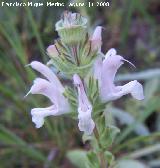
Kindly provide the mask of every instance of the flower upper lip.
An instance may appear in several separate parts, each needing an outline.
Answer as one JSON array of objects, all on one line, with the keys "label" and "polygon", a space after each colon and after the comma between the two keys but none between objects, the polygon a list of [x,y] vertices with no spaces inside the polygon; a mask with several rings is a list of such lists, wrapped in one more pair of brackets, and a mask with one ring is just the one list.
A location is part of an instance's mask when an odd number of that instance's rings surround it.
[{"label": "flower upper lip", "polygon": [[[98,79],[100,90],[100,96],[102,100],[103,101],[105,102],[115,100],[123,96],[130,93],[134,98],[140,100],[144,99],[143,88],[141,84],[137,81],[135,80],[128,83],[122,86],[115,86],[114,81],[115,76],[117,72],[117,71],[124,62],[126,62],[128,63],[135,68],[135,65],[129,61],[125,59],[121,56],[115,54],[117,53],[115,49],[110,49],[107,53],[104,60],[103,61],[98,59],[95,63],[95,68],[94,70],[95,78]],[[98,71],[98,76],[97,74]]]}]

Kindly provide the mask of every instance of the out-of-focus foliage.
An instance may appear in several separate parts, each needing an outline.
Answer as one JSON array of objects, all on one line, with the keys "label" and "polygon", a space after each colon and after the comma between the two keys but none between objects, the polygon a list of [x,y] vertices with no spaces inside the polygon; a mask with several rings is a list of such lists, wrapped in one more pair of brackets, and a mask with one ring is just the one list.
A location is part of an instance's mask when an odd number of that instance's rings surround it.
[{"label": "out-of-focus foliage", "polygon": [[[138,79],[144,84],[145,92],[145,99],[142,103],[129,98],[123,98],[109,105],[106,111],[107,119],[121,129],[121,133],[117,137],[112,149],[110,149],[116,156],[115,161],[119,161],[119,165],[124,165],[128,168],[127,164],[139,167],[146,166],[156,168],[160,167],[160,149],[159,145],[160,135],[160,99],[160,49],[159,45],[160,41],[160,12],[159,14],[160,4],[159,0],[112,0],[109,7],[76,7],[72,8],[62,7],[16,7],[0,7],[0,103],[0,166],[4,168],[11,167],[42,167],[46,168],[51,167],[55,167],[70,168],[76,166],[74,161],[82,155],[81,159],[85,159],[85,152],[81,151],[82,148],[88,149],[90,144],[81,142],[80,136],[76,122],[64,117],[50,117],[46,122],[44,127],[36,130],[31,121],[30,112],[31,107],[40,106],[45,107],[46,99],[38,98],[34,99],[31,95],[27,100],[23,97],[28,90],[32,80],[35,75],[30,69],[23,67],[32,60],[40,60],[45,63],[48,59],[45,49],[49,44],[54,43],[54,39],[58,37],[54,27],[55,22],[58,20],[63,11],[67,9],[80,12],[83,15],[87,16],[90,22],[90,33],[96,25],[101,25],[104,27],[103,34],[103,45],[102,50],[106,51],[113,46],[122,52],[124,57],[136,64],[137,68],[134,70],[127,66],[123,66],[121,74],[117,78],[117,83],[123,83],[131,79]],[[68,83],[67,80],[61,80]],[[65,3],[70,3],[66,0]]]}]

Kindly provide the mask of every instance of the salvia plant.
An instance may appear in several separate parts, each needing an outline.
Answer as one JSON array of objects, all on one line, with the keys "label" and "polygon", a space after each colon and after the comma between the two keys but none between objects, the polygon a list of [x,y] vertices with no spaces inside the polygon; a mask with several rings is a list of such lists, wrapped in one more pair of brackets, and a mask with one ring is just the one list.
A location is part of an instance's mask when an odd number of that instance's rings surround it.
[{"label": "salvia plant", "polygon": [[[40,94],[49,98],[51,102],[51,106],[44,108],[33,108],[31,111],[32,120],[35,124],[36,128],[39,128],[43,126],[45,117],[50,116],[54,116],[65,115],[77,120],[79,129],[83,134],[82,138],[83,142],[90,141],[90,151],[87,152],[86,168],[112,167],[114,164],[114,157],[111,152],[111,147],[113,147],[113,143],[116,136],[120,131],[116,126],[112,125],[107,119],[107,114],[105,114],[106,105],[111,101],[118,99],[127,94],[131,94],[132,97],[138,100],[144,99],[143,88],[139,82],[135,80],[121,86],[116,86],[114,83],[115,76],[119,68],[126,62],[134,66],[132,63],[117,54],[116,50],[112,48],[104,55],[101,50],[102,40],[102,27],[97,25],[92,35],[89,35],[87,31],[87,19],[79,14],[78,13],[64,12],[63,16],[55,25],[56,30],[60,38],[55,40],[55,44],[51,45],[47,48],[47,53],[50,59],[46,66],[38,61],[34,61],[29,64],[32,68],[42,74],[45,79],[36,77],[30,90],[27,94]],[[72,81],[72,83],[64,86],[50,67],[54,66],[57,70],[59,72],[68,79]]]}]

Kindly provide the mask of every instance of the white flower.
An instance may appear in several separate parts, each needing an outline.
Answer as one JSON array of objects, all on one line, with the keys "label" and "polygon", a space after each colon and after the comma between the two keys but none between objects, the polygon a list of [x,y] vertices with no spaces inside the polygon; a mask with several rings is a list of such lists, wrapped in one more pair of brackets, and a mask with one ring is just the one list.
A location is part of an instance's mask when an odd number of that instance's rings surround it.
[{"label": "white flower", "polygon": [[98,60],[95,64],[96,64],[94,72],[99,71],[99,78],[95,72],[95,77],[97,78],[99,82],[101,99],[105,102],[115,100],[127,94],[131,94],[134,99],[140,100],[144,99],[143,88],[141,84],[136,80],[130,82],[122,86],[115,86],[114,81],[115,76],[117,72],[117,71],[124,62],[127,62],[134,66],[132,63],[122,57],[123,56],[117,55],[117,54],[116,50],[112,48],[112,49],[109,50],[105,56],[105,58],[103,61]]},{"label": "white flower", "polygon": [[55,116],[63,114],[69,112],[70,106],[69,108],[69,104],[66,98],[63,96],[64,88],[57,77],[48,67],[41,63],[37,61],[34,61],[29,64],[33,69],[34,69],[41,73],[47,79],[37,78],[35,79],[33,84],[30,90],[27,94],[26,97],[29,93],[34,94],[41,94],[49,98],[53,105],[49,106],[51,107],[43,108],[35,108],[31,110],[32,120],[36,125],[37,128],[40,128],[44,123],[44,118],[51,115]]},{"label": "white flower", "polygon": [[78,117],[79,121],[78,126],[80,131],[84,131],[84,133],[90,135],[92,133],[95,126],[95,124],[93,120],[92,119],[91,114],[92,110],[92,106],[88,99],[86,94],[84,88],[83,84],[80,78],[76,73],[73,77],[74,83],[76,86],[78,90]]}]

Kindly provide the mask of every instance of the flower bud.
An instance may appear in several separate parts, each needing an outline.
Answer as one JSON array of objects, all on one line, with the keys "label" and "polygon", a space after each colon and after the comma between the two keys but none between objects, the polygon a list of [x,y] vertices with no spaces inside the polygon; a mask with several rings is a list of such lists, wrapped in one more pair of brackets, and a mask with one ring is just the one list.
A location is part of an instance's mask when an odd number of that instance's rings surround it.
[{"label": "flower bud", "polygon": [[62,41],[63,42],[66,44],[72,45],[76,44],[85,39],[85,38],[87,31],[86,32],[87,24],[87,19],[79,14],[78,13],[64,12],[62,19],[56,23],[56,26],[55,26]]},{"label": "flower bud", "polygon": [[47,49],[47,54],[51,57],[55,57],[59,55],[58,51],[55,45],[50,45]]},{"label": "flower bud", "polygon": [[101,50],[102,40],[102,36],[101,35],[102,31],[102,27],[101,26],[97,26],[93,33],[92,37],[91,38],[91,46],[93,51],[96,50]]}]

